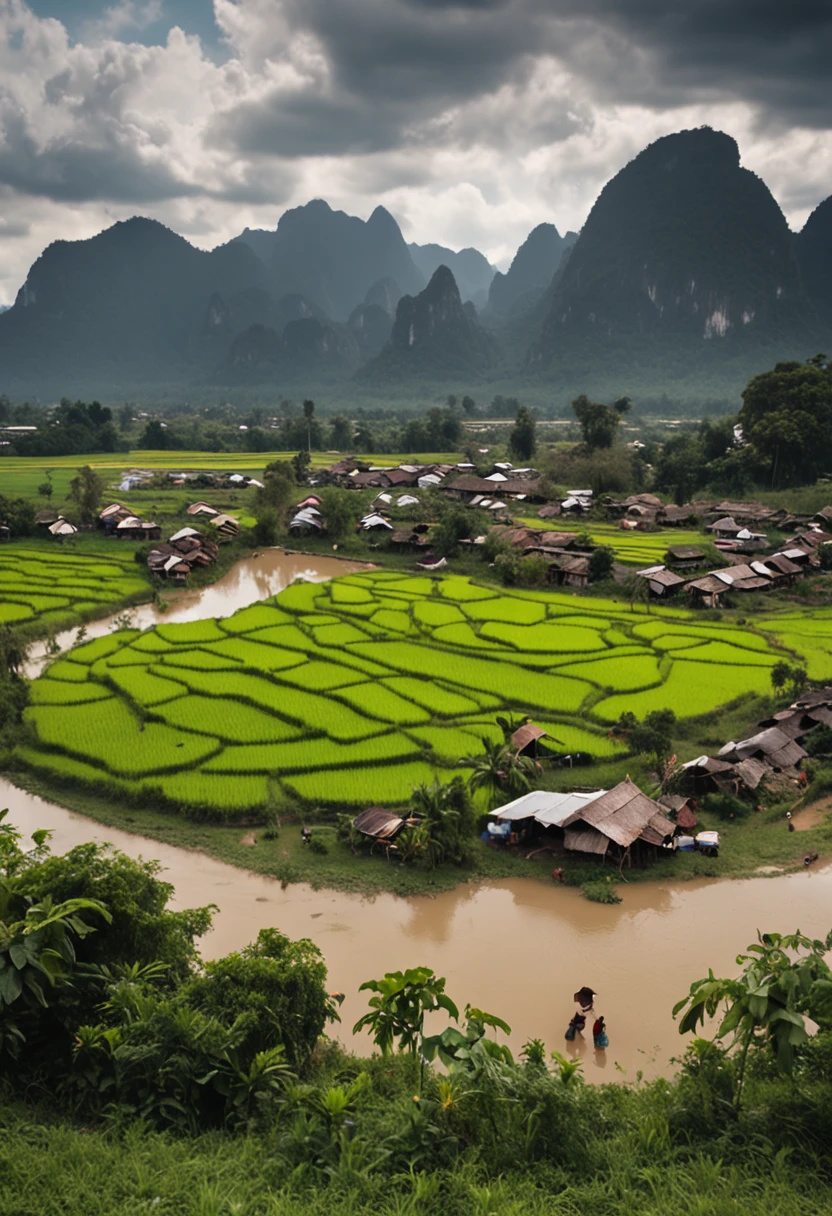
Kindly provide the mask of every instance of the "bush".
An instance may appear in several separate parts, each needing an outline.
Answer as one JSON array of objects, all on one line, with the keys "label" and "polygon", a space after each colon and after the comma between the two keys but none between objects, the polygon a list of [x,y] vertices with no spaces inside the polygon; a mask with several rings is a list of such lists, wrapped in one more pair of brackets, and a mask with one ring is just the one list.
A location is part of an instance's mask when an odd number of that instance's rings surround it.
[{"label": "bush", "polygon": [[309,850],[315,854],[324,855],[328,854],[328,847],[321,837],[317,836],[312,836],[309,841]]},{"label": "bush", "polygon": [[614,887],[606,881],[598,880],[584,883],[581,888],[584,896],[591,901],[609,905],[617,904],[623,901]]}]

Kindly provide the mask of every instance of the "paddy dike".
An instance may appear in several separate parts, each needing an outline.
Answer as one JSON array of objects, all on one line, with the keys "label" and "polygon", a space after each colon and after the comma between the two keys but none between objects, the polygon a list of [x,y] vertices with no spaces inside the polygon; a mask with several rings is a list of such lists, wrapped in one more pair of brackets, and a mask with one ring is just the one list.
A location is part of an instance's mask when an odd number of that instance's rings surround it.
[{"label": "paddy dike", "polygon": [[[528,879],[466,884],[436,897],[360,896],[294,884],[285,889],[275,880],[228,865],[209,856],[104,827],[0,780],[0,806],[9,806],[11,822],[27,834],[43,826],[53,832],[52,846],[57,853],[89,840],[108,842],[131,856],[159,859],[175,889],[175,908],[217,904],[213,928],[200,943],[205,959],[221,956],[250,942],[262,927],[276,927],[293,938],[310,937],[326,957],[330,989],[346,992],[341,1025],[331,1033],[358,1052],[369,1051],[369,1041],[351,1036],[351,1027],[366,1009],[366,998],[356,990],[362,982],[387,971],[425,964],[447,977],[449,993],[463,1006],[466,1001],[502,1016],[513,1028],[509,1043],[516,1054],[529,1037],[542,1037],[549,1048],[582,1054],[587,1080],[597,1082],[667,1075],[686,1046],[671,1017],[671,1008],[710,967],[718,974],[737,974],[736,955],[755,939],[757,930],[795,931],[823,938],[832,926],[832,867],[775,878],[694,881],[677,884],[650,881],[620,888],[624,903],[612,907],[588,902],[578,892]],[[585,983],[598,990],[596,1007],[607,1019],[611,1048],[595,1054],[590,1041],[567,1045],[562,1036],[574,1008],[572,994]]]},{"label": "paddy dike", "polygon": [[[318,582],[372,568],[372,564],[288,551],[281,548],[265,548],[256,554],[240,560],[218,581],[203,588],[172,592],[164,611],[154,603],[147,603],[103,617],[87,624],[85,637],[89,640],[109,634],[126,613],[135,628],[146,629],[161,624],[230,616],[239,609],[277,594],[299,578]],[[32,680],[38,676],[49,656],[44,641],[31,646],[24,674]],[[57,634],[55,639],[62,652],[69,649],[78,637],[78,626]]]}]

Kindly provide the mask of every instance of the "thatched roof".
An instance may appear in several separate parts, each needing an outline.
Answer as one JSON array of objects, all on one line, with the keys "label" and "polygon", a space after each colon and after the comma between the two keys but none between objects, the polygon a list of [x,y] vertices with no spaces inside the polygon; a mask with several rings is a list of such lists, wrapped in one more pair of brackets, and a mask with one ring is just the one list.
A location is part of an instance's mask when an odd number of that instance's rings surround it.
[{"label": "thatched roof", "polygon": [[564,828],[579,820],[598,831],[623,848],[629,847],[636,840],[640,838],[650,843],[661,844],[666,837],[673,834],[674,826],[665,814],[661,806],[642,792],[628,777],[609,791],[575,812],[564,823]]},{"label": "thatched roof", "polygon": [[609,847],[610,839],[594,828],[580,825],[576,827],[570,827],[565,830],[564,839],[564,847],[570,850],[601,855],[605,855]]},{"label": "thatched roof", "polygon": [[546,730],[532,723],[528,723],[517,729],[511,736],[511,746],[519,752],[538,739],[548,736]]}]

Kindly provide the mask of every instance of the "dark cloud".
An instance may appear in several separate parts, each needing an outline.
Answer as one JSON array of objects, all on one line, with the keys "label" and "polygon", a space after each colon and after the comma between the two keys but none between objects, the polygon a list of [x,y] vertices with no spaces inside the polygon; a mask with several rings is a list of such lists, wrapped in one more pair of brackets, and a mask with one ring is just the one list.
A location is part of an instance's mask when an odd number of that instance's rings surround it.
[{"label": "dark cloud", "polygon": [[[660,110],[701,102],[746,101],[760,108],[767,122],[816,126],[832,125],[832,90],[827,86],[832,49],[832,4],[827,0],[557,0],[338,0],[285,0],[280,9],[294,31],[310,33],[323,50],[330,75],[325,86],[315,84],[294,94],[279,92],[253,106],[249,102],[222,119],[215,131],[216,138],[237,139],[250,150],[294,156],[377,150],[418,138],[421,127],[449,109],[488,95],[505,85],[523,86],[546,55],[575,76],[589,95],[606,104],[638,104]],[[568,122],[554,121],[552,139],[570,130]],[[547,123],[542,123],[538,137],[545,138]],[[530,109],[529,124],[534,126],[537,115]]]}]

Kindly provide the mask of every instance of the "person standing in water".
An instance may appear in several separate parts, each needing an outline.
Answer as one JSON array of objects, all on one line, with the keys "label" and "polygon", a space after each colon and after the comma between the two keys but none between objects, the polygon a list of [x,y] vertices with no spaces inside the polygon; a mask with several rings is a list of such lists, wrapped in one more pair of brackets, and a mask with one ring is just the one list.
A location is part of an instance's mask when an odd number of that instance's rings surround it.
[{"label": "person standing in water", "polygon": [[609,1044],[604,1017],[599,1015],[596,1019],[593,1025],[593,1035],[594,1045],[596,1049],[605,1049]]},{"label": "person standing in water", "polygon": [[584,1014],[576,1012],[570,1022],[565,1035],[566,1041],[571,1041],[575,1039],[577,1033],[583,1031],[586,1023],[586,1018]]}]

